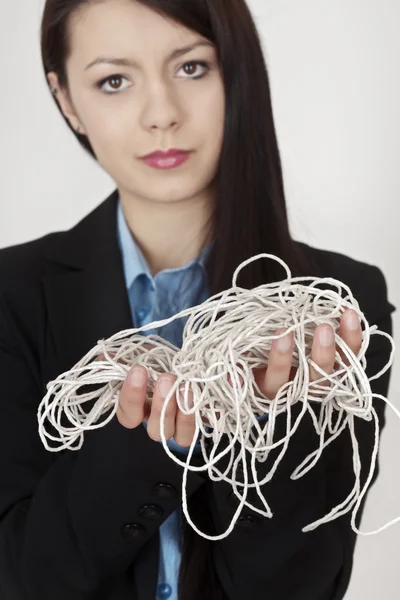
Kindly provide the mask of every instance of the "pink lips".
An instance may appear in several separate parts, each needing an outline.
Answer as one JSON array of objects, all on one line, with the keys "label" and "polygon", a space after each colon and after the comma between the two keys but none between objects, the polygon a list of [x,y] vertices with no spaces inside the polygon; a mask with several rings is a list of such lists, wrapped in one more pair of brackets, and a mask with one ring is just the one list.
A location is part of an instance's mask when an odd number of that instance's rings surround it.
[{"label": "pink lips", "polygon": [[145,163],[154,168],[163,169],[169,169],[177,167],[185,162],[190,156],[191,152],[184,151],[178,150],[171,150],[167,152],[163,152],[159,151],[147,156],[142,158]]}]

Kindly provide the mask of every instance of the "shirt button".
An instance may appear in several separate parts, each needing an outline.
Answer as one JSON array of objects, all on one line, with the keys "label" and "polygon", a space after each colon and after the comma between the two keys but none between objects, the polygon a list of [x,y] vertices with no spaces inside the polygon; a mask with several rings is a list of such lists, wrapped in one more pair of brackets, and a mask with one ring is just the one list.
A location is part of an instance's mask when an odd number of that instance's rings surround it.
[{"label": "shirt button", "polygon": [[148,314],[148,310],[145,308],[141,308],[137,313],[139,318],[142,319]]},{"label": "shirt button", "polygon": [[171,586],[167,583],[163,583],[158,585],[158,597],[163,600],[169,598],[172,594],[172,590]]}]

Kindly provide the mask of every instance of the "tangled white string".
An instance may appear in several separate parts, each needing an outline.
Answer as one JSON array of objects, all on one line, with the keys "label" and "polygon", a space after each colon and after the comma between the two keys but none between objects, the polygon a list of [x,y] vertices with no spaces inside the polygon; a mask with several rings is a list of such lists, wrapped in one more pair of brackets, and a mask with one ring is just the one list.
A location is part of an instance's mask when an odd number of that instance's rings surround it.
[{"label": "tangled white string", "polygon": [[[260,487],[272,479],[288,447],[289,442],[305,415],[309,415],[320,441],[317,449],[305,458],[292,474],[291,479],[299,479],[314,467],[326,447],[348,427],[352,441],[355,484],[347,498],[323,517],[302,529],[307,532],[352,510],[351,524],[353,531],[372,536],[398,521],[400,517],[369,533],[362,533],[355,525],[357,512],[373,476],[379,444],[378,418],[372,400],[376,398],[388,403],[400,419],[400,413],[384,396],[372,393],[370,383],[389,369],[393,362],[395,346],[392,337],[375,326],[370,327],[349,287],[334,278],[291,277],[291,271],[284,261],[272,254],[259,254],[242,263],[235,271],[230,289],[213,296],[201,304],[181,312],[168,319],[154,322],[140,328],[121,331],[106,340],[102,340],[72,368],[47,384],[47,392],[38,409],[39,435],[48,451],[78,450],[83,446],[84,432],[105,426],[116,414],[121,386],[133,364],[145,366],[150,376],[146,401],[151,402],[155,380],[164,372],[176,374],[176,380],[164,403],[161,415],[161,436],[164,449],[171,459],[183,467],[182,506],[186,519],[197,533],[207,539],[219,541],[231,533],[244,506],[269,519],[273,514]],[[188,471],[206,471],[213,482],[225,481],[230,484],[239,503],[228,529],[220,535],[210,536],[199,530],[188,515],[186,487]],[[268,399],[257,384],[252,369],[266,367],[272,340],[294,331],[293,366],[297,368],[294,378],[281,387],[274,399]],[[196,431],[186,459],[182,461],[168,448],[164,430],[166,407],[175,393],[179,409],[185,414],[195,414]],[[237,286],[236,282],[241,269],[251,262],[263,258],[279,261],[287,273],[287,279],[248,290]],[[337,369],[329,375],[311,359],[311,346],[316,325],[328,323],[335,329]],[[360,481],[361,465],[359,449],[354,426],[355,418],[373,421],[375,426],[375,442],[368,477],[362,489]],[[349,307],[355,310],[364,326],[361,350],[356,356],[337,333],[341,314]],[[366,374],[366,352],[372,335],[385,335],[391,342],[390,358],[382,370],[368,378]],[[188,315],[181,349],[156,335],[143,336],[138,333],[159,327]],[[266,461],[270,451],[281,447],[278,457],[260,481],[257,475],[257,463]],[[275,440],[276,419],[282,413],[286,413],[286,435]],[[204,462],[201,466],[190,464],[198,437]],[[248,500],[248,490],[254,487],[263,507],[257,507]],[[230,452],[228,466],[223,473],[217,467],[219,461]],[[310,364],[321,376],[317,381],[309,381]],[[296,418],[292,418],[292,406],[298,403],[301,408]],[[240,464],[243,470],[244,481],[235,476]],[[223,437],[227,443],[222,451],[216,452]],[[84,391],[83,386],[94,385],[96,390]],[[261,422],[256,418],[266,414],[268,419]],[[283,327],[287,330],[276,336],[276,330]],[[248,462],[251,468],[251,482],[247,470]],[[337,289],[320,289],[325,284]],[[52,433],[46,430],[46,422],[51,425]],[[339,347],[348,363],[341,358]],[[240,448],[235,457],[235,444]]]}]

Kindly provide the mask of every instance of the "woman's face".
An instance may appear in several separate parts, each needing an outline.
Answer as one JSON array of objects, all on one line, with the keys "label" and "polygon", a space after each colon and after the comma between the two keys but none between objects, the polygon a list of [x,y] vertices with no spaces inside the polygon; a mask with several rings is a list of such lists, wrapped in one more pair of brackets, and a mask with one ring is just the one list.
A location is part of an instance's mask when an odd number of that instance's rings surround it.
[{"label": "woman's face", "polygon": [[[71,53],[66,65],[69,84],[69,95],[62,91],[57,96],[63,111],[75,128],[79,122],[82,132],[86,134],[100,163],[122,190],[138,198],[164,203],[192,198],[208,190],[216,174],[223,139],[225,110],[225,93],[214,46],[198,34],[162,16],[132,0],[106,0],[85,5],[74,14],[70,23]],[[173,148],[193,151],[189,159],[180,166],[172,169],[154,169],[139,158],[158,150],[166,151]],[[198,43],[202,44],[180,55],[176,51]],[[58,81],[52,73],[48,80],[53,84]]]}]

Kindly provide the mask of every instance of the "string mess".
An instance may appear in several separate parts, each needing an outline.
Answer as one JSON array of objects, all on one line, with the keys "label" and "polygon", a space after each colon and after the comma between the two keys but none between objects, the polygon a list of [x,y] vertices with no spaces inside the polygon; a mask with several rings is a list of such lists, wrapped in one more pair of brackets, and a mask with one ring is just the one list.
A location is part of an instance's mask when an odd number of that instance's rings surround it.
[{"label": "string mess", "polygon": [[[83,445],[85,432],[106,426],[117,413],[120,388],[133,365],[144,365],[149,375],[146,402],[151,402],[157,377],[166,372],[173,373],[177,378],[163,405],[160,430],[163,447],[168,456],[183,468],[182,485],[182,510],[191,527],[204,538],[216,541],[229,536],[244,506],[266,518],[272,518],[273,514],[266,498],[267,483],[271,481],[285,455],[292,437],[300,428],[303,418],[311,418],[319,442],[315,450],[303,459],[291,475],[292,480],[301,478],[316,465],[324,450],[347,429],[351,438],[353,453],[354,485],[348,496],[327,514],[302,529],[306,533],[351,511],[351,527],[357,533],[368,536],[377,533],[399,521],[400,516],[374,532],[362,533],[356,526],[356,514],[374,474],[379,444],[379,423],[373,400],[378,399],[388,404],[400,419],[400,413],[383,395],[372,393],[370,382],[380,377],[390,368],[394,360],[395,344],[391,336],[368,323],[349,287],[334,278],[294,277],[285,262],[272,254],[260,254],[243,262],[234,273],[231,288],[212,296],[206,301],[168,318],[137,328],[122,331],[105,340],[101,340],[71,369],[47,384],[47,392],[38,409],[39,436],[48,451],[79,450]],[[205,471],[212,482],[226,481],[238,499],[238,506],[226,531],[214,536],[200,532],[188,513],[186,485],[189,471]],[[268,398],[258,386],[252,370],[267,367],[272,341],[289,333],[294,332],[293,365],[296,369],[294,378],[281,387],[274,398]],[[195,433],[185,461],[179,459],[168,447],[164,429],[165,414],[170,400],[176,394],[177,407],[185,414],[195,416]],[[279,262],[286,271],[285,279],[248,290],[237,285],[238,274],[246,265],[263,257]],[[336,351],[334,372],[327,374],[311,358],[311,347],[316,326],[329,323],[335,331]],[[366,483],[361,487],[361,460],[355,429],[355,419],[369,421],[374,429],[375,441]],[[363,329],[361,349],[356,356],[338,334],[340,316],[348,307],[356,311]],[[372,335],[382,335],[390,341],[391,349],[387,364],[378,373],[366,377],[366,354]],[[147,330],[163,326],[180,317],[187,317],[181,349],[155,334],[143,335]],[[199,439],[204,464],[191,464],[194,448]],[[279,439],[276,432],[278,419],[285,419],[285,433]],[[265,466],[272,451],[278,449],[278,454],[265,472]],[[320,378],[312,382],[309,376],[310,364],[318,373]],[[261,505],[250,501],[248,492],[254,490]],[[257,476],[259,463],[264,463],[262,479]],[[229,465],[223,471],[219,468],[225,456]],[[237,476],[239,468],[244,475],[243,481]],[[275,334],[279,328],[285,328],[284,334]]]}]

